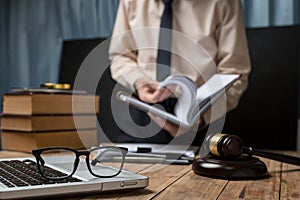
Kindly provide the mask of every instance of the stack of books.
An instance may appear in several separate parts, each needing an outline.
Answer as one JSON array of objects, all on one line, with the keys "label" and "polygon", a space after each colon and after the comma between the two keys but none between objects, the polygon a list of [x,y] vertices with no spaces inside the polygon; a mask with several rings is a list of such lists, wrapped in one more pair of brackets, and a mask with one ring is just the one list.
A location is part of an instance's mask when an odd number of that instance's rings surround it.
[{"label": "stack of books", "polygon": [[97,115],[99,112],[99,96],[82,94],[48,93],[22,92],[12,93],[3,95],[3,104],[2,106],[3,112],[1,116],[1,132],[2,149],[29,152],[33,149],[45,147],[62,146],[78,149],[97,145]]}]

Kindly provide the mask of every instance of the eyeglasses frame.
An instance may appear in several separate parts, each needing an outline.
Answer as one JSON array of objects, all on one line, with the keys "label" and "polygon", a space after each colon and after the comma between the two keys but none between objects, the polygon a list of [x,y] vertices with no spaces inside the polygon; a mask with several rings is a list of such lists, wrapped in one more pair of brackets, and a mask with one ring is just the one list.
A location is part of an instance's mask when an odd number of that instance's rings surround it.
[{"label": "eyeglasses frame", "polygon": [[[35,149],[32,150],[32,155],[36,158],[38,171],[43,177],[49,180],[61,180],[66,179],[73,176],[74,174],[77,170],[80,160],[80,156],[85,156],[85,159],[87,167],[90,173],[94,176],[100,178],[111,178],[116,176],[119,175],[123,168],[123,166],[125,161],[125,157],[127,153],[128,152],[126,148],[123,148],[112,146],[99,147],[91,148],[87,150],[78,150],[66,147],[61,147],[57,146],[59,147],[51,147]],[[41,153],[45,151],[49,151],[50,150],[64,150],[73,152],[76,156],[73,167],[73,171],[68,176],[62,177],[49,177],[45,176],[42,170],[41,165],[42,164],[44,166],[45,162],[41,156]],[[122,154],[121,166],[120,166],[119,170],[116,174],[107,176],[99,175],[95,174],[92,170],[89,161],[90,151],[98,150],[99,149],[119,149]]]}]

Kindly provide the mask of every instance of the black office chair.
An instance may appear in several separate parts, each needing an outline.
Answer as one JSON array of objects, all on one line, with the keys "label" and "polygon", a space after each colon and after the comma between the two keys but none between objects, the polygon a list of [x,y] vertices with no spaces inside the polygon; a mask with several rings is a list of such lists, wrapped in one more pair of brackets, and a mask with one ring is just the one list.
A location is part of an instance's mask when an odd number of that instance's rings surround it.
[{"label": "black office chair", "polygon": [[[95,39],[73,40],[64,41],[61,56],[60,68],[59,73],[59,79],[58,79],[60,83],[69,83],[73,85],[78,71],[82,63],[88,54],[98,45],[107,38],[97,38]],[[98,120],[103,132],[98,127],[98,138],[99,142],[106,142],[105,135],[111,142],[116,142],[120,131],[114,120],[110,107],[111,99],[112,94],[113,96],[113,89],[117,83],[111,78],[109,66],[104,72],[101,78],[97,87],[96,94],[101,95],[100,102],[100,113],[98,117]],[[108,55],[102,55],[102,57],[108,59]],[[105,48],[109,49],[108,48],[108,43],[103,43],[107,45]],[[75,89],[87,89],[80,87]],[[87,91],[90,93],[93,91]],[[108,53],[108,51],[105,52]]]},{"label": "black office chair", "polygon": [[294,27],[279,27],[252,29],[247,29],[247,34],[252,65],[252,71],[249,78],[249,85],[248,89],[242,98],[238,107],[227,115],[226,123],[223,132],[239,135],[247,146],[252,146],[257,148],[274,149],[296,149],[297,133],[299,80],[300,54],[300,44],[299,40],[300,30],[300,26]]}]

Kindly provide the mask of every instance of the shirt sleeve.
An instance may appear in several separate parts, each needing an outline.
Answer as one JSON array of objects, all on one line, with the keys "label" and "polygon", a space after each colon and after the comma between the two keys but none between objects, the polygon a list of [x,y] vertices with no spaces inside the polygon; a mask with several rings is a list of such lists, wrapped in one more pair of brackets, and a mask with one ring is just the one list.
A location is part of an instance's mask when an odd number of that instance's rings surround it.
[{"label": "shirt sleeve", "polygon": [[[251,67],[247,43],[243,18],[242,8],[240,0],[229,0],[225,1],[219,1],[218,12],[219,22],[216,31],[216,38],[218,45],[218,51],[216,60],[218,68],[220,73],[233,73],[240,74],[241,78],[232,86],[228,90],[226,93],[226,100],[227,104],[226,111],[227,112],[233,109],[237,106],[240,99],[243,93],[246,89],[248,84],[248,75],[250,71]],[[211,113],[208,111],[204,116],[204,121],[207,123],[215,120],[215,117],[211,117]],[[218,101],[215,108],[218,109]]]},{"label": "shirt sleeve", "polygon": [[137,58],[137,51],[131,31],[129,23],[129,19],[130,1],[120,0],[117,14],[116,18],[113,32],[110,44],[109,53],[109,57],[111,61],[110,71],[111,69],[112,78],[122,85],[133,90],[135,89],[134,84],[138,78],[147,77],[147,75],[138,67]]}]

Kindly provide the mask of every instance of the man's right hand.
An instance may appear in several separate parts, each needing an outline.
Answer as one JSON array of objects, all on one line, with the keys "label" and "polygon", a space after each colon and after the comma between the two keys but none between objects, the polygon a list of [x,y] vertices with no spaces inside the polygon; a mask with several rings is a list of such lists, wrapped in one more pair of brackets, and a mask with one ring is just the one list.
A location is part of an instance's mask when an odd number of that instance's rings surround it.
[{"label": "man's right hand", "polygon": [[138,95],[141,100],[147,103],[157,103],[162,101],[168,98],[172,95],[172,91],[169,89],[164,87],[159,89],[158,88],[159,83],[148,78],[144,77],[143,78],[139,78],[135,83],[135,87]]}]

